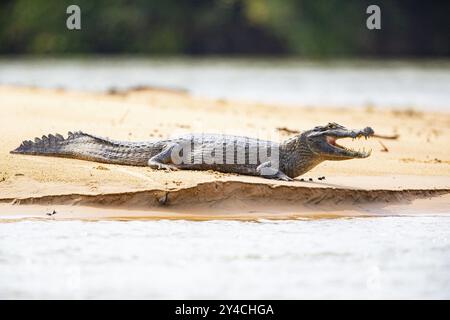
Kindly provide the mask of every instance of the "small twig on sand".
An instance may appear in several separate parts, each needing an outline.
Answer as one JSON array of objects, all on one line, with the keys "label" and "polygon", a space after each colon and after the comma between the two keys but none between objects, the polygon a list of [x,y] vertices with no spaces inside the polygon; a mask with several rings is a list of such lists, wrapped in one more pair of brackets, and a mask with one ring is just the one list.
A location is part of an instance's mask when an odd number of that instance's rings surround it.
[{"label": "small twig on sand", "polygon": [[383,152],[389,152],[389,150],[380,140],[376,140],[379,142],[383,149],[380,150]]},{"label": "small twig on sand", "polygon": [[395,140],[399,138],[399,135],[398,134],[392,135],[385,135],[375,134],[372,136],[378,138],[382,139],[386,139]]},{"label": "small twig on sand", "polygon": [[288,129],[287,127],[286,127],[277,127],[276,129],[279,131],[285,132],[289,134],[297,134],[301,132],[297,130]]}]

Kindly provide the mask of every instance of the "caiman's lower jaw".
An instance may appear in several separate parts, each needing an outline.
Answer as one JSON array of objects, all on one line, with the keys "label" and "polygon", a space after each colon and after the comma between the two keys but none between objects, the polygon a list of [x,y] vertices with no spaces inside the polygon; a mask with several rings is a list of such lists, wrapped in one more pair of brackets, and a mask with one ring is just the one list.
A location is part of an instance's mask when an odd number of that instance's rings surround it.
[{"label": "caiman's lower jaw", "polygon": [[[341,139],[346,137],[338,137],[326,135],[326,142],[336,151],[338,151],[334,155],[339,156],[346,158],[366,158],[370,156],[372,151],[373,150],[370,150],[366,151],[365,149],[356,151],[356,150],[340,145],[336,142],[337,139]],[[350,136],[347,137],[350,138],[355,139],[355,138],[359,139],[363,137],[366,139],[370,138],[371,135],[367,135],[361,133],[354,137]]]}]

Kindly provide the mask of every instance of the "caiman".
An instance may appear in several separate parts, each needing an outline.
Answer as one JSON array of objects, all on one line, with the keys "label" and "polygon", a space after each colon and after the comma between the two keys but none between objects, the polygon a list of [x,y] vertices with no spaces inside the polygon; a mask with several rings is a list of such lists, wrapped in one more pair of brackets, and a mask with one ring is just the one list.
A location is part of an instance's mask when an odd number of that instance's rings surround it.
[{"label": "caiman", "polygon": [[336,123],[330,123],[324,126],[317,126],[311,130],[307,130],[280,143],[241,136],[214,134],[192,134],[164,140],[141,142],[134,142],[118,141],[82,132],[69,132],[66,139],[60,134],[44,136],[33,141],[27,140],[10,153],[19,154],[54,156],[86,160],[112,164],[138,166],[148,166],[154,169],[176,170],[180,169],[203,170],[212,170],[221,172],[260,176],[267,178],[289,181],[296,177],[304,174],[322,162],[329,160],[333,161],[366,158],[370,155],[371,151],[358,151],[339,145],[336,140],[344,138],[368,138],[374,135],[374,130],[369,127],[357,130],[350,130]]}]

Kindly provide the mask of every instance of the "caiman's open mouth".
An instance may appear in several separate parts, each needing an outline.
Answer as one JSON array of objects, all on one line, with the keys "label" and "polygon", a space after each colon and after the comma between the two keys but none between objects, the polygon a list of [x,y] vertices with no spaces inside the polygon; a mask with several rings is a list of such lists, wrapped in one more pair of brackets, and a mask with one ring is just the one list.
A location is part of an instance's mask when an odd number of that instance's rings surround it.
[{"label": "caiman's open mouth", "polygon": [[336,123],[330,123],[325,126],[318,126],[309,131],[305,132],[305,139],[309,149],[317,155],[327,160],[342,160],[358,158],[366,158],[370,156],[372,150],[366,151],[365,149],[357,151],[343,146],[335,142],[339,139],[346,138],[351,138],[355,139],[364,137],[366,139],[374,135],[374,131],[371,127],[366,127],[362,129],[348,129],[343,126]]},{"label": "caiman's open mouth", "polygon": [[372,150],[366,151],[364,147],[361,151],[361,149],[357,151],[355,150],[341,145],[336,142],[338,138],[339,139],[346,138],[359,139],[363,137],[367,140],[369,138],[373,135],[373,130],[362,130],[355,134],[347,136],[336,136],[326,135],[326,142],[333,148],[337,150],[340,154],[350,156],[348,157],[363,158],[368,158],[371,154]]}]

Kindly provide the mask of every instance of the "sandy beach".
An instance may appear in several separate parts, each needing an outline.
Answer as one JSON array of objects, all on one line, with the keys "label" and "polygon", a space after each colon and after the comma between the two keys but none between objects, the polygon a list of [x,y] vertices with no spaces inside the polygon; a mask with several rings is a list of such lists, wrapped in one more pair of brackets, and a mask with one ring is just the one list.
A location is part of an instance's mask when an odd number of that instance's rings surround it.
[{"label": "sandy beach", "polygon": [[[92,93],[23,87],[1,86],[0,91],[0,133],[2,137],[0,148],[0,219],[4,221],[22,219],[189,219],[197,220],[218,219],[270,219],[409,214],[416,212],[450,212],[450,113],[422,112],[406,109],[402,111],[376,108],[322,108],[267,105],[245,102],[199,98],[179,90],[143,88],[105,93]],[[16,155],[8,153],[24,140],[52,133],[65,134],[79,130],[119,140],[138,141],[166,138],[192,132],[224,133],[250,136],[281,141],[300,131],[335,121],[350,128],[373,127],[378,135],[397,136],[396,139],[343,140],[343,145],[373,149],[372,155],[367,159],[323,163],[293,182],[283,182],[254,177],[214,172],[188,171],[165,172],[143,167],[118,166],[71,159]],[[323,175],[327,179],[318,181]]]}]

